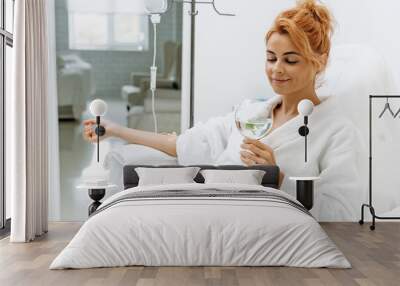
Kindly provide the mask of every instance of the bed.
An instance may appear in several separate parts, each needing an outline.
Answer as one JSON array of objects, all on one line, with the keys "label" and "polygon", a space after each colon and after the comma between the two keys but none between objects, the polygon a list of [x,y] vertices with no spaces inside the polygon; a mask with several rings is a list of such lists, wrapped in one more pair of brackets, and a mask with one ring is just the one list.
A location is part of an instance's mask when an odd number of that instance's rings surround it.
[{"label": "bed", "polygon": [[204,179],[200,173],[194,178],[195,183],[142,186],[138,185],[139,177],[135,170],[138,166],[124,166],[124,180],[125,190],[106,199],[98,209],[84,224],[72,240],[51,264],[50,269],[113,267],[134,265],[155,266],[277,266],[351,268],[349,262],[307,210],[298,201],[278,189],[279,168],[274,166],[197,166],[202,170],[210,169],[237,170],[253,168],[265,171],[260,185],[204,183]]}]

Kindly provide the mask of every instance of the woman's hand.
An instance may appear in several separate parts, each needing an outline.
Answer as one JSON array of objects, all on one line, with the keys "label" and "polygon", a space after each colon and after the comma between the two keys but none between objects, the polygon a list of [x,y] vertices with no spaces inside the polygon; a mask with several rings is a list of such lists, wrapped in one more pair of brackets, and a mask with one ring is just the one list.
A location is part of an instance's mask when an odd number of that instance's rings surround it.
[{"label": "woman's hand", "polygon": [[[96,119],[89,119],[83,121],[83,138],[87,141],[94,143],[98,142],[97,141],[97,136],[95,132],[95,129],[97,125],[96,123]],[[100,140],[116,135],[116,131],[119,127],[120,126],[108,120],[101,119],[100,125],[104,127],[106,131],[104,135],[100,137]]]},{"label": "woman's hand", "polygon": [[253,139],[245,138],[240,148],[245,149],[240,152],[242,162],[244,162],[247,166],[259,164],[268,165],[276,165],[276,162],[273,150],[267,145],[263,143],[258,140]]},{"label": "woman's hand", "polygon": [[[276,162],[273,150],[267,145],[257,140],[253,139],[245,138],[241,147],[243,149],[240,153],[242,161],[248,166],[260,164],[265,165],[275,165],[276,167]],[[285,174],[280,170],[279,179],[279,188],[283,181]]]}]

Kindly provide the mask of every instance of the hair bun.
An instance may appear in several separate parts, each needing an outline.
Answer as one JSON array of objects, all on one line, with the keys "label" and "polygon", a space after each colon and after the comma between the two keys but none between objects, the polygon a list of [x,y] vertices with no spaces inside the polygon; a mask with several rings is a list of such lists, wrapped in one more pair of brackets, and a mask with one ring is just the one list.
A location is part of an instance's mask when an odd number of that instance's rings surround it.
[{"label": "hair bun", "polygon": [[318,5],[316,1],[314,0],[300,0],[297,5],[298,7],[309,11],[309,12],[314,18],[322,23],[330,22],[329,12],[328,14],[325,7],[321,5]]},{"label": "hair bun", "polygon": [[317,4],[315,0],[299,0],[297,6],[302,8],[309,9],[311,11],[315,10],[318,5]]}]

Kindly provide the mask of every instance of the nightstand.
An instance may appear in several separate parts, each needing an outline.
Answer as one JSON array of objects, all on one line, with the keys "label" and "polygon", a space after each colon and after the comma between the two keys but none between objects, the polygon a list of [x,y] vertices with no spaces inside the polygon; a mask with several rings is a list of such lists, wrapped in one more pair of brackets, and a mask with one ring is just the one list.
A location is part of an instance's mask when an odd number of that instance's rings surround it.
[{"label": "nightstand", "polygon": [[95,212],[97,209],[101,204],[100,200],[104,197],[106,193],[106,189],[111,188],[117,187],[117,185],[112,184],[96,185],[86,184],[82,184],[76,187],[79,189],[87,189],[89,197],[93,200],[92,204],[89,205],[88,209],[88,213],[89,217],[93,212]]},{"label": "nightstand", "polygon": [[314,200],[314,181],[320,179],[320,177],[289,177],[290,180],[295,180],[296,182],[296,199],[303,204],[303,205],[307,210],[311,210],[313,206]]}]

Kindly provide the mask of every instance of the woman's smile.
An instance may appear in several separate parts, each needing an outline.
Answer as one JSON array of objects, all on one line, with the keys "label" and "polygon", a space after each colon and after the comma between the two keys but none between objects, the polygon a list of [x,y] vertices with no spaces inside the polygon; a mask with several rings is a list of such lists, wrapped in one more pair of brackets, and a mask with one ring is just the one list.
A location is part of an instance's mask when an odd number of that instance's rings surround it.
[{"label": "woman's smile", "polygon": [[273,77],[272,82],[272,84],[281,85],[285,84],[291,79],[274,79]]}]

